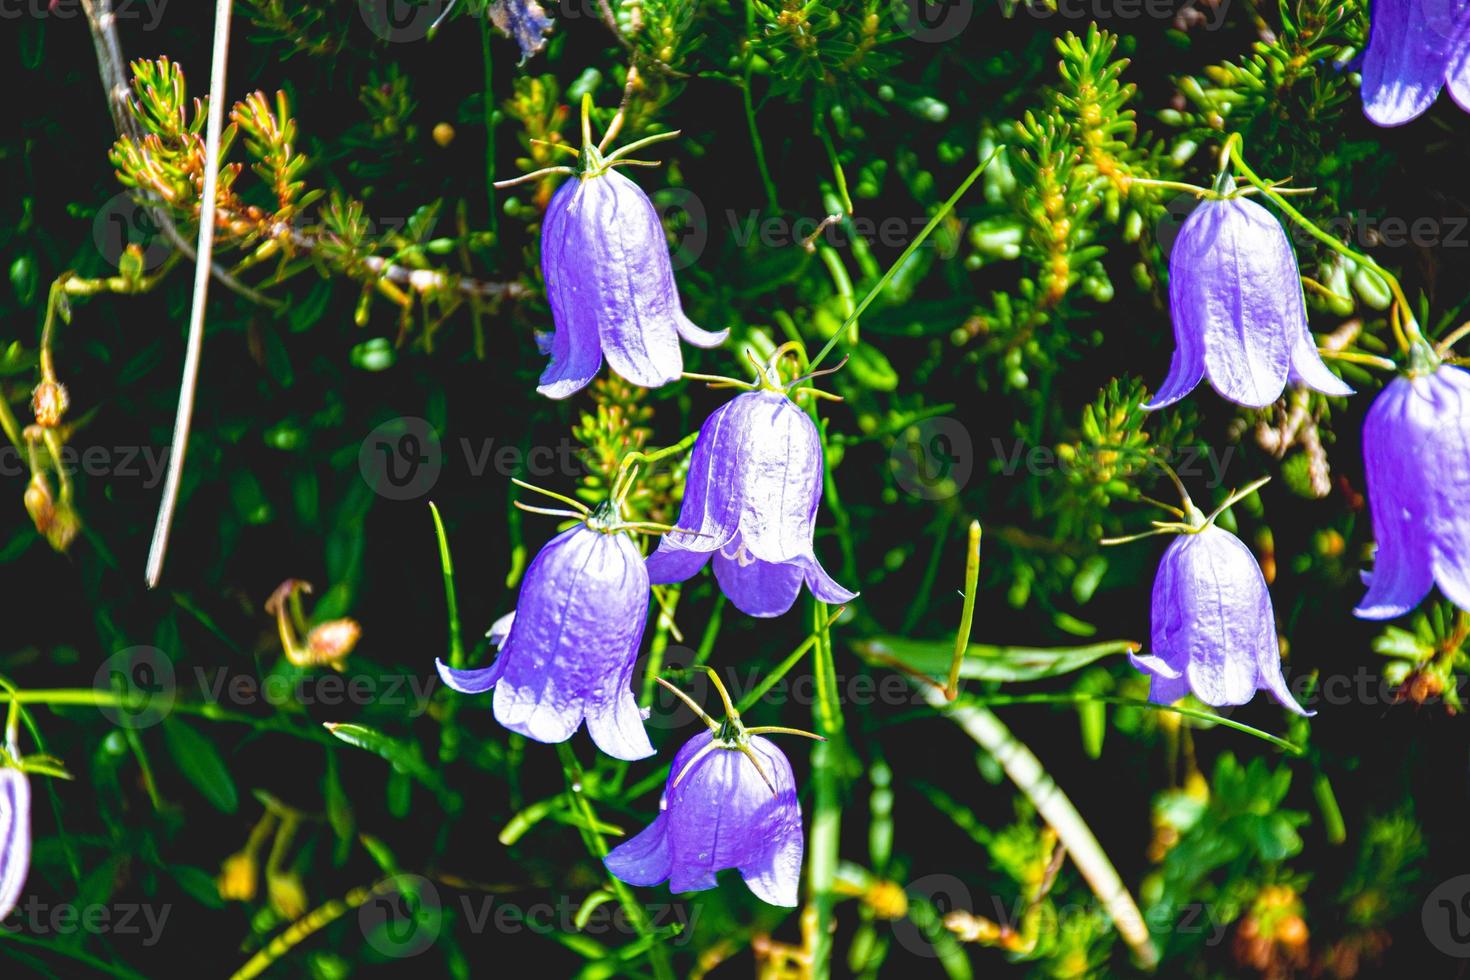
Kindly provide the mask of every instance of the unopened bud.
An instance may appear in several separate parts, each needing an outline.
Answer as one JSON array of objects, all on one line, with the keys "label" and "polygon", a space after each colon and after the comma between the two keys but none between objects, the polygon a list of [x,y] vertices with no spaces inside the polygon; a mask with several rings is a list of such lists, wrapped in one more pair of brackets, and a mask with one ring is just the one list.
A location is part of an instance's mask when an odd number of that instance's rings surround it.
[{"label": "unopened bud", "polygon": [[54,428],[59,424],[69,405],[69,397],[65,386],[55,382],[46,381],[41,383],[34,389],[32,403],[36,424],[45,428]]}]

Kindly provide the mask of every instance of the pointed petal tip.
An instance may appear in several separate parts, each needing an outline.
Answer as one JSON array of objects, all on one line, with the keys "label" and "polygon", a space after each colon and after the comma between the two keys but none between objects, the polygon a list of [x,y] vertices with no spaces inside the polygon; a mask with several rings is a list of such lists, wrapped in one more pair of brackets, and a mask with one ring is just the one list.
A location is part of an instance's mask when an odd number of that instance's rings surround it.
[{"label": "pointed petal tip", "polygon": [[460,693],[469,694],[478,694],[490,690],[499,678],[501,670],[498,666],[499,661],[483,668],[463,670],[450,667],[437,657],[435,663],[438,674],[445,685]]}]

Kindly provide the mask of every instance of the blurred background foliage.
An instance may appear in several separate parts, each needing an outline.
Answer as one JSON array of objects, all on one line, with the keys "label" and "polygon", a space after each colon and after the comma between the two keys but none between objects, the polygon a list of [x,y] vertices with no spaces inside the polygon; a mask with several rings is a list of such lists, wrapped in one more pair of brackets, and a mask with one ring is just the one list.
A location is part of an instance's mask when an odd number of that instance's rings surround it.
[{"label": "blurred background foliage", "polygon": [[[117,28],[135,98],[116,133],[82,9],[40,3],[7,21],[8,108],[0,148],[4,422],[1,674],[37,696],[30,713],[75,781],[38,780],[31,894],[49,905],[168,908],[160,943],[117,929],[0,933],[5,973],[157,975],[186,955],[201,972],[326,977],[406,969],[462,976],[532,960],[554,975],[1024,975],[1066,977],[1128,973],[1138,964],[1028,794],[875,649],[942,666],[955,636],[970,519],[986,527],[974,636],[996,659],[967,675],[965,698],[1038,697],[997,711],[1077,806],[1135,898],[1169,977],[1450,975],[1419,919],[1425,894],[1470,861],[1466,840],[1465,616],[1437,602],[1386,629],[1350,617],[1370,544],[1356,429],[1379,378],[1346,365],[1359,394],[1343,408],[1298,391],[1263,412],[1237,410],[1207,391],[1155,416],[1139,410],[1168,365],[1167,248],[1190,203],[1131,179],[1210,181],[1224,132],[1239,132],[1257,173],[1317,188],[1296,204],[1398,273],[1442,333],[1467,299],[1464,119],[1445,99],[1412,128],[1378,131],[1361,119],[1353,63],[1367,33],[1366,2],[1084,4],[565,0],[542,51],[522,61],[483,0],[465,0],[427,37],[442,4],[236,0],[219,258],[246,288],[213,287],[195,427],[164,585],[148,592],[141,573],[177,394],[191,268],[141,201],[156,192],[185,240],[194,239],[209,4],[119,5]],[[555,178],[498,193],[489,183],[553,162],[543,142],[577,143],[575,105],[590,92],[600,127],[626,102],[624,142],[677,127],[657,169],[632,172],[662,211],[688,315],[733,337],[722,350],[684,350],[692,371],[742,375],[740,349],[825,343],[970,170],[1002,146],[990,169],[889,281],[842,346],[851,358],[826,386],[846,401],[821,406],[829,474],[817,550],[837,579],[864,592],[830,631],[847,736],[811,765],[792,748],[799,779],[824,778],[842,815],[831,921],[762,907],[729,875],[718,890],[672,901],[664,888],[643,890],[665,963],[636,929],[592,928],[613,907],[596,842],[651,819],[666,758],[695,729],[645,683],[658,759],[631,765],[596,756],[580,733],[561,753],[499,729],[486,706],[436,689],[432,657],[489,658],[485,630],[512,607],[521,572],[554,527],[512,508],[512,476],[598,501],[625,450],[676,443],[724,397],[691,382],[645,392],[609,376],[565,404],[534,395],[550,313],[539,284],[538,225]],[[1229,718],[1290,740],[1294,753],[1205,717],[1139,708],[1147,684],[1105,640],[1145,640],[1156,541],[1100,550],[1097,539],[1146,527],[1145,496],[1171,495],[1158,461],[1174,465],[1201,506],[1264,474],[1277,479],[1221,521],[1252,545],[1272,586],[1289,674],[1320,714],[1304,722],[1259,699]],[[808,637],[809,616],[755,622],[732,611],[704,575],[661,595],[646,642],[654,664],[712,663],[752,688]],[[1298,235],[1314,329],[1324,345],[1386,353],[1383,283]],[[126,677],[137,647],[163,652],[173,708],[158,725],[41,695]],[[437,435],[438,475],[409,496],[373,479],[373,440],[424,432]],[[401,871],[434,893],[407,896],[422,948],[392,944],[369,916],[377,883]],[[807,724],[810,659],[745,714],[754,724]],[[63,425],[30,432],[32,388],[52,370],[70,395]],[[654,520],[677,512],[676,465],[645,477],[634,500]],[[477,910],[567,908],[548,928],[486,926]],[[1432,218],[1436,240],[1393,243],[1378,233],[1390,219]],[[456,608],[447,609],[431,498],[453,553]],[[331,697],[331,677],[369,693]]]}]

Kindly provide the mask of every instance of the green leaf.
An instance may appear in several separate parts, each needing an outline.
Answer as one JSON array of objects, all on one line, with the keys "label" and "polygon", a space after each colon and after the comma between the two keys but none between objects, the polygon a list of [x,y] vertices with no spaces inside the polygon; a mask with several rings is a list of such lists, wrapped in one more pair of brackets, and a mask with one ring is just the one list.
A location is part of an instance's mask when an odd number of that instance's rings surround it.
[{"label": "green leaf", "polygon": [[[1003,682],[1033,681],[1062,675],[1081,669],[1104,657],[1123,654],[1136,650],[1138,645],[1124,639],[1076,647],[1038,648],[986,645],[971,643],[960,667],[960,677],[964,679]],[[954,640],[916,640],[889,636],[854,641],[853,648],[870,663],[900,665],[911,671],[934,677],[947,675],[954,651]]]},{"label": "green leaf", "polygon": [[238,791],[226,763],[210,740],[196,731],[187,723],[176,717],[169,717],[163,723],[163,731],[168,751],[183,773],[208,801],[223,813],[232,814],[238,810]]}]

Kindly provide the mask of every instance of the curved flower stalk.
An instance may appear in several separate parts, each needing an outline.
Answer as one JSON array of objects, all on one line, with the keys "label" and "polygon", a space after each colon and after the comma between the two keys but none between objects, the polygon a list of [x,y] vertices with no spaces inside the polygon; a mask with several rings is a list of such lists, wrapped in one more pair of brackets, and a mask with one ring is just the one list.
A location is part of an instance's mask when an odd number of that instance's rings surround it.
[{"label": "curved flower stalk", "polygon": [[1470,111],[1470,7],[1461,0],[1375,0],[1372,7],[1371,33],[1362,68],[1362,98],[1366,117],[1378,126],[1391,127],[1406,124],[1426,111],[1446,85],[1459,107]]},{"label": "curved flower stalk", "polygon": [[461,671],[436,660],[439,675],[450,688],[469,695],[495,689],[493,709],[496,720],[506,728],[546,744],[566,741],[584,721],[597,748],[615,758],[633,761],[653,754],[630,683],[646,620],[650,590],[642,555],[608,505],[544,545],[527,570],[514,613],[496,622],[490,639],[502,648],[491,666]]},{"label": "curved flower stalk", "polygon": [[1354,392],[1324,365],[1310,333],[1297,263],[1284,229],[1272,214],[1259,204],[1234,194],[1234,184],[1227,175],[1223,182],[1224,197],[1203,200],[1184,222],[1170,254],[1170,308],[1176,344],[1168,377],[1146,409],[1159,409],[1186,397],[1205,376],[1222,397],[1248,407],[1261,408],[1279,399],[1289,378],[1327,395],[1346,396]]},{"label": "curved flower stalk", "polygon": [[686,701],[705,721],[710,729],[691,738],[675,755],[655,821],[636,836],[611,851],[604,860],[610,873],[632,885],[651,886],[667,881],[673,893],[713,889],[718,871],[736,868],[754,895],[771,905],[796,907],[803,855],[802,817],[792,768],[782,751],[759,733],[779,732],[820,738],[809,733],[783,728],[745,728],[716,675],[711,672],[728,712],[724,723],[715,722],[686,696],[661,678],[660,682]]},{"label": "curved flower stalk", "polygon": [[[697,327],[683,312],[669,256],[668,244],[659,216],[645,192],[613,167],[643,163],[625,158],[625,154],[655,141],[678,136],[677,132],[661,134],[630,144],[604,158],[601,146],[591,142],[589,95],[582,104],[583,145],[577,167],[552,167],[496,184],[498,188],[557,172],[576,175],[555,193],[543,219],[541,240],[542,272],[555,326],[549,347],[551,360],[540,379],[539,392],[554,399],[566,398],[583,388],[597,375],[604,358],[618,375],[643,387],[656,388],[678,379],[683,371],[680,339],[701,347],[717,347],[729,331],[710,332]],[[550,144],[568,152],[577,152],[562,144]]]},{"label": "curved flower stalk", "polygon": [[713,558],[715,579],[736,607],[754,617],[774,617],[791,609],[803,582],[819,600],[831,604],[847,603],[858,595],[835,582],[814,555],[815,518],[823,491],[823,457],[820,437],[810,417],[792,402],[785,389],[772,382],[779,350],[763,375],[763,387],[740,394],[710,415],[701,428],[693,447],[678,527],[664,536],[647,563],[652,584],[686,581]]},{"label": "curved flower stalk", "polygon": [[1360,618],[1385,619],[1403,615],[1419,604],[1436,583],[1448,600],[1470,611],[1470,374],[1458,367],[1430,363],[1392,381],[1375,399],[1363,423],[1363,445],[1367,490],[1377,548],[1373,571],[1363,576],[1369,590],[1354,611]]},{"label": "curved flower stalk", "polygon": [[1291,695],[1283,675],[1273,607],[1265,579],[1253,554],[1236,536],[1214,524],[1219,513],[1265,484],[1267,477],[1242,489],[1207,517],[1196,508],[1180,486],[1184,504],[1180,523],[1155,522],[1155,533],[1179,533],[1163,554],[1153,585],[1151,612],[1151,652],[1147,655],[1129,654],[1133,665],[1151,678],[1149,701],[1168,705],[1191,693],[1202,702],[1216,707],[1248,703],[1258,691],[1266,691],[1284,707],[1298,714],[1311,715]]}]

